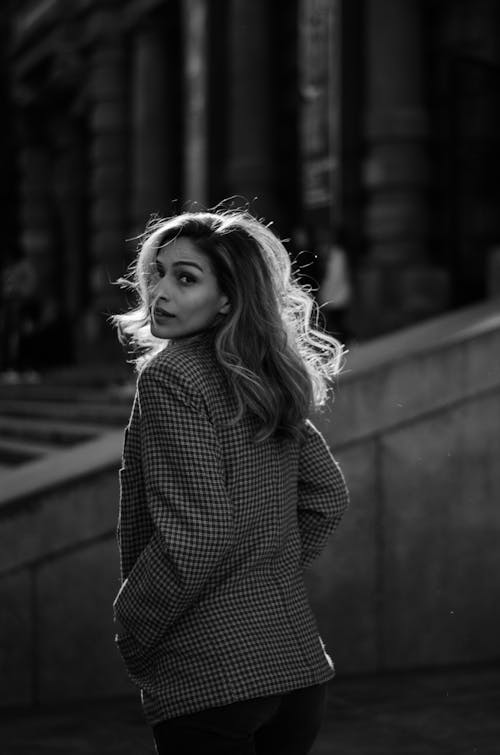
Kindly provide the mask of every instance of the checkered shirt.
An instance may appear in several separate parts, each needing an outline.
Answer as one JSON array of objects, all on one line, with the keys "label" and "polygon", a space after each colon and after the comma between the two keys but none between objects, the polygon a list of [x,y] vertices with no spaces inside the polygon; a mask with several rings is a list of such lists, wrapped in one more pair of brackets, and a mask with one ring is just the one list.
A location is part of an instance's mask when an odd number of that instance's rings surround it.
[{"label": "checkered shirt", "polygon": [[231,425],[237,406],[215,356],[212,338],[207,335],[170,342],[140,373],[131,418],[126,430],[120,481],[120,508],[118,530],[122,584],[114,603],[115,615],[125,630],[116,640],[131,680],[140,687],[145,717],[151,725],[169,718],[255,697],[282,693],[327,681],[334,675],[333,664],[325,651],[306,594],[302,571],[321,551],[349,503],[344,477],[320,434],[308,420],[301,441],[274,437],[255,444],[256,419],[251,416]]}]

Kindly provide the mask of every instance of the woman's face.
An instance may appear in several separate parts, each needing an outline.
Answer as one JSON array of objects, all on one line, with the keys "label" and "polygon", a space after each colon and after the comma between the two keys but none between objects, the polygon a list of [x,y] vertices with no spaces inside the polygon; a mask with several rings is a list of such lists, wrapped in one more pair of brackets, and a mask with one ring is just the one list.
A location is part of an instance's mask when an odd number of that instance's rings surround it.
[{"label": "woman's face", "polygon": [[229,309],[228,298],[221,291],[207,255],[200,251],[190,239],[182,237],[170,242],[160,249],[157,255],[151,278],[150,291],[150,323],[152,335],[159,338],[174,339],[196,334],[208,328],[214,321],[218,314],[225,314]]}]

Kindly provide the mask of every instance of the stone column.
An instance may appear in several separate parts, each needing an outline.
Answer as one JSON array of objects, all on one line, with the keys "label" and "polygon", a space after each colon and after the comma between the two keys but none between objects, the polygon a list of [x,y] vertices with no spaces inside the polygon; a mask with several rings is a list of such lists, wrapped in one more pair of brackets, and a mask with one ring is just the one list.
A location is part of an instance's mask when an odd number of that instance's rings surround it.
[{"label": "stone column", "polygon": [[[30,298],[35,307],[36,317],[30,336],[29,354],[24,343],[24,359],[35,369],[43,369],[72,360],[62,296],[66,289],[63,284],[66,271],[61,258],[62,250],[56,192],[54,190],[54,155],[47,128],[32,128],[32,124],[47,123],[48,113],[45,109],[43,122],[40,110],[30,109],[22,114],[28,125],[21,130],[23,141],[19,151],[20,246],[22,255],[28,260]],[[57,332],[57,341],[48,334]]]},{"label": "stone column", "polygon": [[208,74],[207,35],[208,15],[207,0],[185,0],[182,6],[183,14],[184,48],[184,76],[183,80],[185,125],[184,134],[184,197],[188,202],[197,202],[202,206],[206,206],[208,191],[207,181],[208,157]]},{"label": "stone column", "polygon": [[299,84],[301,100],[300,125],[300,147],[302,170],[302,203],[310,223],[327,227],[331,223],[340,224],[340,163],[339,156],[341,147],[340,128],[340,90],[341,72],[340,3],[336,0],[302,0],[299,4]]},{"label": "stone column", "polygon": [[366,159],[363,174],[366,197],[365,231],[369,257],[360,272],[359,295],[364,312],[361,318],[368,335],[400,327],[441,310],[446,306],[447,278],[444,272],[433,268],[429,262],[429,171],[428,148],[429,125],[424,96],[425,63],[422,54],[421,4],[416,0],[366,0],[366,98],[365,125]]},{"label": "stone column", "polygon": [[47,149],[30,138],[30,132],[29,128],[23,128],[23,142],[19,150],[20,210],[21,246],[24,253],[39,272],[52,267],[51,261],[52,251],[52,230],[50,220],[50,201],[48,190],[50,183],[50,161]]},{"label": "stone column", "polygon": [[124,303],[120,289],[111,283],[127,269],[129,251],[126,244],[127,233],[128,167],[128,113],[126,105],[126,62],[123,42],[114,32],[116,24],[111,13],[104,13],[94,20],[95,33],[88,54],[88,85],[89,91],[91,143],[90,150],[90,297],[91,301],[86,320],[86,337],[90,350],[89,356],[104,360],[115,355],[108,345],[116,340],[107,321],[109,315],[122,310]]},{"label": "stone column", "polygon": [[271,100],[271,75],[270,44],[268,38],[268,21],[269,3],[265,0],[233,0],[229,5],[229,55],[230,69],[228,73],[228,158],[226,186],[230,195],[239,194],[250,200],[257,196],[256,210],[261,211],[271,220],[273,216],[272,176],[275,169],[272,159],[271,126],[270,106]]},{"label": "stone column", "polygon": [[54,125],[52,138],[53,162],[52,172],[53,194],[57,210],[57,220],[60,237],[58,251],[60,271],[59,277],[63,284],[60,294],[60,302],[63,310],[74,326],[76,341],[80,336],[80,320],[82,309],[86,304],[88,281],[88,245],[86,237],[85,207],[86,195],[85,173],[86,169],[80,125],[75,116],[65,119],[62,114]]},{"label": "stone column", "polygon": [[172,168],[170,159],[171,127],[168,115],[173,103],[169,97],[165,37],[164,30],[145,23],[134,36],[132,59],[132,166],[131,174],[133,235],[142,232],[147,221],[151,214],[165,215],[171,211],[170,202],[173,198]]}]

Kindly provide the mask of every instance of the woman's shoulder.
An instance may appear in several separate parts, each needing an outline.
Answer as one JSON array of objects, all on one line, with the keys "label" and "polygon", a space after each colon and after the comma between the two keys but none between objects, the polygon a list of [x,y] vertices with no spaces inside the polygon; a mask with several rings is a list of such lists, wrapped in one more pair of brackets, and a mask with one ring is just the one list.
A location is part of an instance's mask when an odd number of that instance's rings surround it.
[{"label": "woman's shoulder", "polygon": [[172,387],[196,394],[202,393],[214,378],[215,355],[206,340],[198,339],[180,339],[168,343],[166,347],[152,357],[143,367],[139,375],[139,384],[144,384],[152,381],[162,383],[166,386]]}]

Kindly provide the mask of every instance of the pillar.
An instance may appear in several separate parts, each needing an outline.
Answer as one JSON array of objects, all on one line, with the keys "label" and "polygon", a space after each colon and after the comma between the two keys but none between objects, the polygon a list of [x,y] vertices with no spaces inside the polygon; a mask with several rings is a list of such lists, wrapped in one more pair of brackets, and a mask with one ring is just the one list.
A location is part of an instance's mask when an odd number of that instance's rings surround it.
[{"label": "pillar", "polygon": [[208,42],[207,34],[208,26],[208,15],[207,0],[185,0],[182,6],[183,13],[184,49],[184,75],[183,79],[184,99],[184,173],[183,180],[185,201],[198,203],[202,206],[206,206],[208,198]]},{"label": "pillar", "polygon": [[301,102],[300,133],[300,147],[302,170],[302,202],[309,224],[328,228],[331,223],[340,224],[340,162],[339,158],[341,145],[340,124],[341,39],[340,32],[340,3],[336,0],[301,0],[298,7],[299,13],[299,85]]},{"label": "pillar", "polygon": [[53,230],[50,195],[51,163],[47,145],[37,141],[28,123],[34,114],[30,111],[23,114],[22,143],[19,150],[19,162],[20,212],[19,217],[21,233],[21,251],[31,263],[36,274],[37,290],[41,298],[52,298],[54,294]]},{"label": "pillar", "polygon": [[134,36],[132,58],[132,162],[131,168],[132,202],[132,235],[142,232],[147,221],[151,214],[165,215],[171,211],[170,203],[173,198],[174,185],[170,149],[172,137],[169,113],[176,105],[169,91],[169,84],[167,73],[165,34],[162,29],[145,21]]},{"label": "pillar", "polygon": [[365,154],[363,177],[366,200],[364,223],[368,257],[359,274],[359,296],[364,311],[362,319],[367,335],[400,327],[440,311],[447,305],[447,276],[443,271],[433,268],[429,261],[429,219],[430,185],[428,149],[429,121],[424,95],[425,62],[423,58],[421,3],[417,0],[366,0],[366,67],[365,71],[366,103],[364,118]]},{"label": "pillar", "polygon": [[124,300],[119,288],[111,284],[125,272],[130,259],[130,253],[126,244],[127,233],[128,171],[128,152],[127,133],[129,118],[126,100],[126,60],[123,42],[116,30],[116,23],[111,12],[107,13],[101,11],[98,21],[99,33],[93,38],[88,53],[88,81],[90,113],[90,286],[90,301],[85,324],[85,333],[89,358],[103,360],[117,356],[110,346],[116,340],[107,319],[110,315],[123,310]]},{"label": "pillar", "polygon": [[73,114],[66,118],[61,112],[53,129],[52,145],[53,157],[52,178],[54,199],[56,204],[59,235],[58,251],[59,281],[59,297],[62,308],[74,328],[74,337],[77,341],[80,336],[80,317],[87,300],[87,285],[88,261],[86,233],[87,229],[85,212],[86,192],[86,170],[83,138],[78,118]]},{"label": "pillar", "polygon": [[226,185],[229,195],[240,195],[249,200],[258,199],[254,208],[258,212],[263,211],[268,219],[272,221],[274,206],[272,184],[273,172],[276,168],[272,159],[272,143],[270,106],[272,94],[272,85],[270,51],[270,42],[268,38],[268,23],[269,3],[265,0],[233,0],[229,5],[229,11],[228,136]]}]

